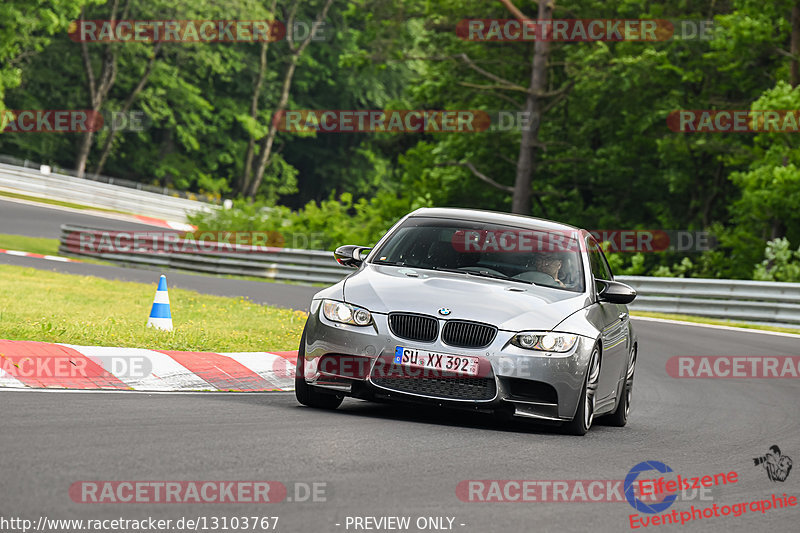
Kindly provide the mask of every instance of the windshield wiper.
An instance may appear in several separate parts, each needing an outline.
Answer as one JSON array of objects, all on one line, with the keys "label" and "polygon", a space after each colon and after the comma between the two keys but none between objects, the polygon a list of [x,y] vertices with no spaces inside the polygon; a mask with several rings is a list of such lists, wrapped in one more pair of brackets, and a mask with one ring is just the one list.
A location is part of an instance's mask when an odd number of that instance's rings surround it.
[{"label": "windshield wiper", "polygon": [[456,273],[501,280],[538,286],[532,282],[508,277],[508,276],[492,274],[487,271],[464,270],[455,268],[448,268],[436,266],[406,265],[401,262],[380,262],[379,264],[395,266],[407,266],[411,268],[426,270],[432,270],[442,272]]},{"label": "windshield wiper", "polygon": [[505,276],[500,276],[490,273],[486,271],[462,271],[474,276],[483,277],[494,279],[498,279],[508,281],[538,286],[535,282],[518,279],[515,279],[511,277]]},{"label": "windshield wiper", "polygon": [[465,271],[457,269],[440,267],[438,266],[430,266],[432,267],[428,267],[428,269],[438,271],[454,273],[465,273]]},{"label": "windshield wiper", "polygon": [[528,284],[534,284],[530,282],[511,278],[507,276],[493,274],[487,271],[483,270],[478,271],[446,268],[438,267],[430,267],[433,270],[465,274],[480,277],[523,283]]},{"label": "windshield wiper", "polygon": [[[508,280],[512,279],[507,276],[500,276],[492,274],[487,271],[481,271],[469,270],[467,271],[460,271],[462,272],[466,272],[467,274],[481,277],[485,277],[495,279]],[[521,281],[519,280],[512,280],[515,281]]]}]

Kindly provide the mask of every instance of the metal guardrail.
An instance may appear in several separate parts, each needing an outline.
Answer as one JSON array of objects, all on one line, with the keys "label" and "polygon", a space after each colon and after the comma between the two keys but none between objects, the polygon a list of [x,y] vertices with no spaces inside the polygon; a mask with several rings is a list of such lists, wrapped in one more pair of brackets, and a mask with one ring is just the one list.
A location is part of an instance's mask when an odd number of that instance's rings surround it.
[{"label": "metal guardrail", "polygon": [[[268,247],[259,248],[245,245],[205,242],[200,253],[185,253],[181,251],[173,251],[177,245],[162,246],[164,234],[180,235],[180,232],[136,232],[138,245],[134,251],[123,253],[110,249],[125,247],[114,243],[118,235],[133,235],[122,232],[62,224],[59,253],[66,256],[85,256],[133,266],[180,270],[226,275],[250,276],[274,280],[295,281],[310,283],[335,283],[350,273],[352,269],[341,266],[333,259],[332,252],[299,249]],[[148,234],[156,236],[162,243],[159,247]],[[91,239],[92,245],[87,244]]]},{"label": "metal guardrail", "polygon": [[[124,254],[107,252],[90,253],[81,249],[81,233],[100,239],[104,233],[113,236],[119,232],[65,225],[62,229],[60,253],[72,256],[82,255],[124,264],[228,275],[252,276],[275,280],[297,281],[311,283],[336,283],[353,270],[336,264],[331,252],[313,250],[270,248],[264,251],[256,251],[250,246],[218,245],[213,251],[195,254],[153,251],[150,243],[143,241],[141,252]],[[635,287],[639,295],[630,306],[631,310],[703,316],[737,321],[773,323],[795,325],[800,323],[800,283],[785,283],[710,279],[619,276],[615,279]]]},{"label": "metal guardrail", "polygon": [[185,221],[188,213],[214,208],[212,204],[116,185],[55,173],[44,174],[39,170],[0,163],[0,189],[94,207],[116,210],[181,222]]},{"label": "metal guardrail", "polygon": [[793,325],[800,324],[800,283],[789,283],[715,279],[646,277],[632,276],[617,276],[616,279],[635,288],[638,294],[636,299],[629,306],[632,310],[701,316],[736,321],[787,324]]}]

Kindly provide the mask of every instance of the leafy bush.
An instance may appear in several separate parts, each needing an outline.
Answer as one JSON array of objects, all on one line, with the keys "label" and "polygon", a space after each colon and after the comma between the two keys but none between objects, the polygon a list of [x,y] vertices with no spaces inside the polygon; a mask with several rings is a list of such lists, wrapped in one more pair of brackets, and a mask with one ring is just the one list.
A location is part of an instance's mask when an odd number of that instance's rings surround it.
[{"label": "leafy bush", "polygon": [[632,255],[606,251],[605,254],[614,275],[646,275],[647,271],[645,264],[645,257],[643,253],[639,252]]},{"label": "leafy bush", "polygon": [[727,227],[715,222],[707,229],[717,245],[712,249],[682,257],[679,252],[647,253],[605,253],[613,272],[618,275],[640,275],[644,276],[731,279],[752,279],[754,267],[763,259],[765,240],[753,235],[748,227],[742,226]]},{"label": "leafy bush", "polygon": [[781,238],[768,241],[764,254],[765,259],[759,264],[756,267],[753,274],[753,279],[765,281],[800,282],[800,247],[797,251],[793,251],[788,240],[784,238]]},{"label": "leafy bush", "polygon": [[373,245],[400,218],[417,206],[409,205],[409,201],[389,192],[379,192],[369,200],[362,198],[355,202],[351,194],[345,193],[336,198],[332,194],[329,199],[318,203],[312,201],[296,212],[284,206],[276,206],[264,201],[252,202],[237,199],[231,209],[219,209],[190,216],[190,221],[201,231],[277,232],[282,235],[285,247],[332,250],[343,244]]}]

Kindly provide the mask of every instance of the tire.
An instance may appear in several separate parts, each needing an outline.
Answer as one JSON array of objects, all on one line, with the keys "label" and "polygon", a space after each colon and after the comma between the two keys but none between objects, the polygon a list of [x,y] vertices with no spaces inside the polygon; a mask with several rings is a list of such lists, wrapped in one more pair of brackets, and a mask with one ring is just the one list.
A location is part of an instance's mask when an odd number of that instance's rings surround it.
[{"label": "tire", "polygon": [[626,371],[626,377],[621,396],[616,409],[613,413],[604,418],[604,421],[607,425],[617,427],[625,427],[629,418],[631,403],[634,376],[637,353],[637,347],[635,346],[630,350],[629,359]]},{"label": "tire", "polygon": [[332,393],[328,394],[317,391],[313,386],[307,384],[304,377],[305,355],[305,340],[306,336],[304,330],[302,335],[298,352],[295,382],[295,392],[297,401],[301,404],[309,407],[321,409],[333,410],[339,407],[343,401],[343,397]]},{"label": "tire", "polygon": [[596,394],[600,371],[600,358],[599,349],[596,345],[592,352],[587,370],[582,392],[579,399],[579,404],[574,417],[570,422],[566,423],[563,427],[568,434],[582,436],[586,434],[591,427],[594,420],[594,414]]}]

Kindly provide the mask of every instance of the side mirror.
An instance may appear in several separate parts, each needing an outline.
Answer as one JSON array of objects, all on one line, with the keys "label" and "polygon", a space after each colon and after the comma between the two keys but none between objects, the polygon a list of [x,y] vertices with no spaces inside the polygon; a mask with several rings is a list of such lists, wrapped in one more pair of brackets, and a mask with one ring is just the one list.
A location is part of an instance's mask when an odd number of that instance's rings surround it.
[{"label": "side mirror", "polygon": [[372,248],[354,245],[345,245],[337,248],[334,252],[334,256],[337,262],[341,265],[356,268],[360,266],[366,258],[371,250]]},{"label": "side mirror", "polygon": [[598,296],[600,301],[618,304],[627,304],[633,301],[637,295],[636,290],[629,286],[620,282],[604,280],[595,280],[598,288]]}]

